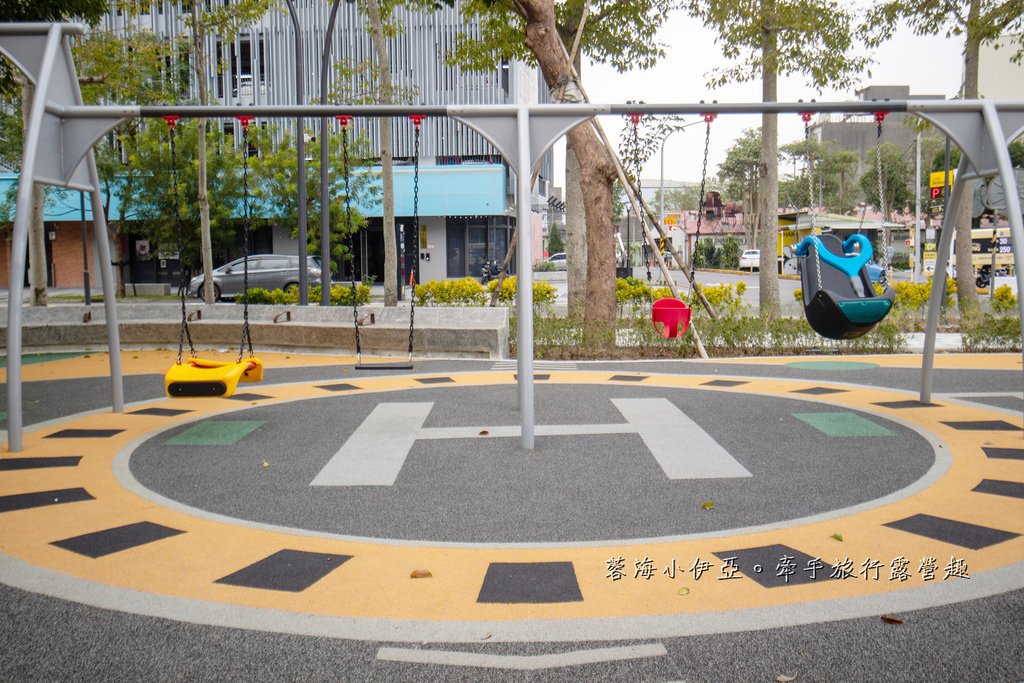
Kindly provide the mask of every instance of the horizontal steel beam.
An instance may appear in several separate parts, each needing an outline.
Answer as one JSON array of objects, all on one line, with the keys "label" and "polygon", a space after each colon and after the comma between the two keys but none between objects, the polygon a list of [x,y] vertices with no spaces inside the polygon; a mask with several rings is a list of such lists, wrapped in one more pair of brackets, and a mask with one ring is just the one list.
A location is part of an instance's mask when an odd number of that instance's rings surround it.
[{"label": "horizontal steel beam", "polygon": [[[519,109],[518,105],[472,105],[468,106],[408,105],[271,105],[249,106],[239,105],[93,106],[63,107],[50,103],[48,112],[69,119],[85,118],[126,117],[156,118],[173,115],[189,118],[227,118],[244,115],[269,118],[350,116],[357,117],[392,117],[415,114],[446,117],[481,116],[514,116]],[[802,112],[868,114],[878,111],[918,113],[963,111],[981,113],[983,102],[978,100],[896,100],[890,101],[663,104],[544,104],[527,106],[531,115],[562,116],[568,117],[639,114],[650,115],[685,114],[723,114],[798,113]],[[998,111],[1024,111],[1024,99],[994,103]]]}]

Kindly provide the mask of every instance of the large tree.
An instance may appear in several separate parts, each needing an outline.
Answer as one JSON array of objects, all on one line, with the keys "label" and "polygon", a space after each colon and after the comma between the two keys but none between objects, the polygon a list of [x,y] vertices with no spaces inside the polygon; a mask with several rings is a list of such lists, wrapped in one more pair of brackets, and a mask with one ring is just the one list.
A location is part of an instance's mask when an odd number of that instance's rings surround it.
[{"label": "large tree", "polygon": [[[242,27],[262,18],[275,0],[235,0],[219,6],[215,3],[202,5],[198,1],[190,3],[191,7],[185,23],[191,32],[192,44],[192,65],[200,106],[209,105],[207,35],[218,35],[227,40],[233,41]],[[198,137],[198,165],[197,202],[199,206],[201,229],[202,263],[204,278],[204,299],[207,304],[214,303],[213,293],[211,225],[207,170],[207,122],[203,117],[199,120]],[[226,64],[216,64],[218,73],[225,71]]]},{"label": "large tree", "polygon": [[[855,77],[865,66],[865,59],[853,55],[852,17],[844,3],[831,0],[689,0],[690,11],[717,32],[724,56],[735,61],[733,65],[712,74],[710,85],[717,86],[732,82],[744,82],[759,78],[762,84],[762,100],[767,103],[777,102],[777,80],[780,75],[803,74],[811,86],[820,89],[825,87],[842,88],[852,85]],[[778,122],[776,114],[765,113],[762,118],[757,242],[762,263],[773,264],[777,258],[778,166]],[[760,310],[763,317],[776,317],[779,312],[779,289],[776,268],[768,267],[760,270]]]},{"label": "large tree", "polygon": [[[619,0],[568,0],[557,4],[552,0],[468,0],[462,11],[480,22],[480,37],[465,36],[458,43],[452,57],[461,67],[492,71],[514,59],[538,65],[555,102],[584,101],[578,76],[583,54],[598,62],[611,64],[622,71],[652,66],[665,50],[655,37],[668,11],[676,5],[676,0],[640,0],[632,3]],[[578,167],[581,192],[577,195],[571,178],[567,178],[567,251],[571,268],[574,260],[572,247],[579,225],[574,213],[582,205],[586,229],[586,290],[584,306],[584,322],[613,323],[616,314],[614,274],[614,225],[612,221],[612,189],[617,176],[614,161],[592,125],[581,125],[568,134],[567,175]]]},{"label": "large tree", "polygon": [[[1024,55],[1024,2],[1020,0],[879,0],[869,13],[863,28],[869,44],[875,46],[892,37],[895,27],[906,22],[917,35],[941,35],[962,40],[964,64],[962,85],[960,93],[964,99],[976,99],[985,93],[978,93],[980,47],[985,43],[1002,44],[1009,50],[1013,60],[1019,63]],[[978,301],[972,260],[971,217],[971,200],[973,193],[973,180],[965,186],[964,200],[955,219],[956,231],[955,257],[956,261],[958,304],[961,312],[966,312],[976,307]]]},{"label": "large tree", "polygon": [[729,200],[742,202],[744,206],[744,227],[745,245],[750,246],[757,244],[758,227],[757,213],[759,176],[757,171],[760,167],[760,150],[761,132],[758,127],[744,130],[727,150],[725,158],[719,165],[718,181],[723,190],[724,197]]}]

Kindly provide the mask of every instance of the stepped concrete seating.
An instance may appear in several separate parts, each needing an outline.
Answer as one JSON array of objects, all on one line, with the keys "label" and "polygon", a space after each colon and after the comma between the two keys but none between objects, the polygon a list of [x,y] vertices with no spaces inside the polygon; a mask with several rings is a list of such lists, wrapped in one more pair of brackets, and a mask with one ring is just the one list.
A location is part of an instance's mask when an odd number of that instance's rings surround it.
[{"label": "stepped concrete seating", "polygon": [[[421,356],[507,358],[509,353],[509,310],[503,307],[417,307],[415,313],[414,354]],[[349,307],[253,305],[248,309],[253,348],[272,350],[282,349],[340,353],[355,353],[353,310]],[[23,308],[23,348],[65,347],[82,348],[106,347],[104,305],[61,305]],[[118,313],[121,343],[126,347],[177,348],[180,327],[180,303],[152,302],[148,303],[118,303]],[[408,346],[409,306],[389,307],[368,305],[358,308],[362,352],[369,355],[405,355]],[[240,339],[243,309],[241,305],[189,303],[185,306],[192,319],[189,326],[194,344],[201,346],[236,346]],[[0,333],[0,343],[7,346],[7,330],[5,326]],[[6,320],[7,308],[0,308],[0,315]]]}]

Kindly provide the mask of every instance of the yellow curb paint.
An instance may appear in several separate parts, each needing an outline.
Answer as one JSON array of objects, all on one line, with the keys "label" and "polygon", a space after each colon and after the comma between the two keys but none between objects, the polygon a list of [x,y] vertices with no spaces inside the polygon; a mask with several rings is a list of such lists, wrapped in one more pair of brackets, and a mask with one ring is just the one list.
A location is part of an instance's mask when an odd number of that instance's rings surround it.
[{"label": "yellow curb paint", "polygon": [[[1024,561],[1024,536],[976,552],[886,527],[885,523],[922,513],[1024,534],[1024,505],[1017,499],[970,492],[983,477],[1024,481],[1024,463],[985,458],[980,444],[1007,445],[1021,434],[956,431],[941,421],[995,419],[984,407],[944,406],[893,411],[873,404],[881,401],[906,399],[904,394],[874,388],[844,387],[845,393],[816,399],[912,424],[936,437],[952,456],[952,466],[936,483],[906,498],[834,519],[746,533],[723,532],[702,539],[629,541],[592,546],[450,546],[327,537],[297,532],[263,530],[241,523],[219,522],[165,507],[124,489],[113,474],[113,461],[129,443],[170,426],[244,410],[251,403],[209,399],[155,401],[152,406],[186,408],[195,412],[173,417],[102,414],[70,419],[59,427],[28,432],[23,456],[83,454],[79,467],[2,473],[0,495],[82,486],[97,500],[3,513],[0,544],[6,553],[37,566],[126,589],[224,604],[270,608],[307,614],[418,620],[511,620],[687,614],[878,594],[925,585],[915,570],[923,557],[935,557],[939,567],[938,583],[950,558],[964,559],[971,574]],[[766,589],[749,579],[721,580],[718,553],[773,544],[783,544],[832,564],[849,556],[856,578]],[[582,602],[505,605],[476,603],[484,577],[491,562],[553,562],[572,562],[583,598]],[[354,556],[304,592],[292,593],[216,584],[217,580],[285,548]],[[792,391],[828,382],[750,379],[738,387],[707,387],[714,377],[605,372],[552,372],[547,384],[617,384],[747,393],[816,401]],[[146,520],[186,533],[95,560],[50,545],[54,541]],[[415,379],[440,375],[345,378],[359,394],[513,383],[512,372],[451,373],[453,384],[422,384]],[[260,386],[257,392],[271,396],[257,405],[346,394],[315,389],[333,379],[306,384]],[[122,428],[126,431],[110,439],[41,439],[60,428]],[[906,582],[888,581],[891,561],[901,555],[909,560],[912,577]],[[634,578],[634,564],[648,556],[656,568],[650,579]],[[608,560],[623,557],[625,577],[615,582],[608,578]],[[878,581],[856,574],[867,559],[880,561]],[[697,581],[688,570],[699,557],[713,566]],[[612,382],[614,374],[648,375],[642,382]],[[428,568],[431,579],[409,579],[411,570]],[[674,580],[661,572],[674,559],[677,564]],[[829,538],[838,531],[845,541]]]}]

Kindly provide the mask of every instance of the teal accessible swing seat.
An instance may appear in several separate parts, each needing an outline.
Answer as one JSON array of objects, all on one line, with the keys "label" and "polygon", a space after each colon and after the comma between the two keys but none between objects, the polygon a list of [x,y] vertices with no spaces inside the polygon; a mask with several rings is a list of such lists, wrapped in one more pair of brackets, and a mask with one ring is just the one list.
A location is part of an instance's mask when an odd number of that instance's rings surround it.
[{"label": "teal accessible swing seat", "polygon": [[804,312],[811,327],[823,337],[839,340],[857,338],[874,328],[892,309],[896,292],[888,285],[880,296],[876,293],[866,266],[874,254],[869,240],[863,234],[856,234],[843,241],[835,235],[806,236],[796,249],[802,285]]}]

